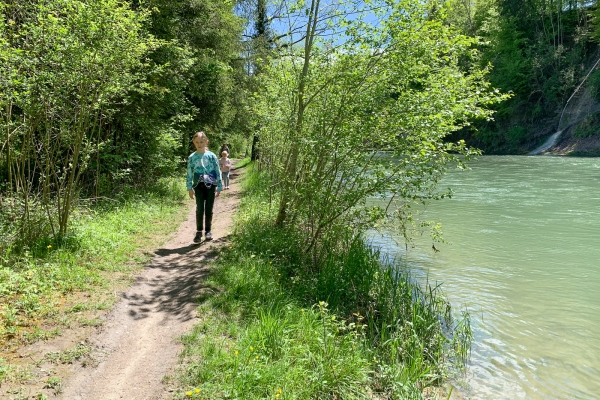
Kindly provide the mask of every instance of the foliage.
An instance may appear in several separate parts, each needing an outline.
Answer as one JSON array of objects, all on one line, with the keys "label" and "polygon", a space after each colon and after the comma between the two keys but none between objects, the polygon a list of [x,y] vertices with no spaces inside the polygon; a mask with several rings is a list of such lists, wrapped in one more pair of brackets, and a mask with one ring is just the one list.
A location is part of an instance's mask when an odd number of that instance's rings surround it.
[{"label": "foliage", "polygon": [[[345,227],[357,235],[382,220],[392,220],[396,226],[407,226],[411,218],[411,204],[425,202],[445,196],[436,191],[436,184],[450,164],[458,161],[455,153],[470,154],[464,143],[447,143],[443,140],[448,134],[470,124],[471,119],[491,117],[487,106],[504,98],[485,81],[486,69],[477,68],[477,52],[472,49],[477,41],[458,34],[451,28],[428,16],[429,9],[422,4],[401,1],[389,7],[378,3],[384,23],[373,27],[358,17],[338,22],[344,27],[345,41],[336,47],[323,43],[319,37],[328,28],[317,25],[331,16],[318,12],[319,0],[313,0],[298,12],[307,14],[304,48],[292,48],[289,55],[273,63],[263,76],[264,88],[257,96],[255,109],[261,124],[261,165],[271,174],[274,192],[279,203],[276,225],[290,224],[300,227],[305,233],[299,240],[300,249],[312,254],[317,269],[337,240],[338,227]],[[370,197],[385,197],[389,201],[385,207],[367,205]]]},{"label": "foliage", "polygon": [[145,80],[130,91],[128,101],[120,106],[103,133],[106,141],[99,158],[101,175],[106,187],[119,190],[122,185],[146,179],[155,179],[166,174],[172,174],[182,166],[182,161],[190,152],[190,136],[200,129],[207,131],[215,147],[237,135],[241,136],[248,135],[248,120],[245,91],[247,86],[247,80],[239,54],[240,50],[239,38],[243,22],[234,15],[232,3],[210,0],[184,0],[174,1],[152,0],[135,5],[142,10],[152,10],[144,28],[159,41],[159,46],[149,53],[142,71]]},{"label": "foliage", "polygon": [[208,300],[202,306],[202,321],[185,337],[184,364],[179,379],[181,387],[178,398],[315,398],[365,399],[370,398],[421,399],[423,388],[442,382],[452,365],[460,365],[458,351],[467,351],[469,343],[469,326],[466,320],[461,331],[453,331],[460,325],[451,319],[448,304],[435,287],[424,291],[395,265],[381,263],[377,253],[367,248],[361,240],[355,240],[331,251],[323,268],[316,274],[308,274],[303,266],[311,261],[296,244],[303,233],[293,227],[274,229],[270,222],[278,209],[269,206],[269,179],[266,172],[259,173],[252,166],[245,176],[245,196],[239,213],[234,243],[222,253],[204,298]]},{"label": "foliage", "polygon": [[115,197],[129,186],[145,182],[150,183],[177,172],[190,150],[190,135],[200,129],[208,130],[214,143],[232,141],[244,153],[250,124],[245,92],[248,80],[240,54],[240,39],[242,20],[234,15],[232,3],[210,0],[151,1],[147,2],[111,0],[77,0],[11,1],[0,4],[0,199],[4,207],[2,221],[8,221],[13,250],[17,251],[25,244],[50,234],[56,239],[68,237],[69,219],[80,197]]},{"label": "foliage", "polygon": [[[482,121],[475,124],[472,130],[465,130],[458,136],[489,153],[520,153],[539,141],[539,134],[563,128],[571,123],[567,118],[563,118],[563,126],[558,126],[563,109],[571,96],[597,58],[597,45],[591,40],[595,30],[592,17],[597,12],[595,2],[571,0],[543,0],[527,2],[512,0],[452,0],[454,12],[449,14],[447,22],[461,28],[462,32],[482,38],[482,65],[493,64],[493,68],[489,76],[490,82],[504,92],[511,92],[514,96],[509,100],[493,107],[497,112],[494,121]],[[528,133],[515,142],[515,127]]]},{"label": "foliage", "polygon": [[[53,0],[31,4],[6,6],[4,17],[9,20],[9,28],[4,31],[4,37],[15,56],[2,59],[2,68],[14,71],[15,76],[4,82],[5,106],[0,112],[2,117],[2,129],[7,133],[2,147],[7,151],[6,161],[10,174],[9,190],[23,202],[21,226],[28,225],[31,197],[38,201],[48,215],[48,223],[55,237],[65,237],[72,207],[77,197],[81,178],[101,145],[99,132],[104,121],[111,113],[111,106],[122,99],[136,80],[133,70],[141,64],[142,55],[153,46],[153,41],[142,33],[144,13],[135,13],[120,1],[114,0],[74,1]],[[19,17],[18,21],[11,19],[15,14]]]},{"label": "foliage", "polygon": [[573,136],[577,138],[584,138],[596,136],[600,136],[600,130],[598,129],[600,118],[597,113],[594,115],[590,115],[585,118],[581,123],[576,126]]},{"label": "foliage", "polygon": [[[128,274],[133,264],[128,263],[139,243],[138,239],[167,225],[170,230],[181,220],[179,204],[186,194],[179,182],[162,179],[144,190],[140,188],[124,194],[120,200],[113,200],[87,207],[78,207],[75,214],[73,230],[66,240],[58,242],[48,236],[29,243],[25,251],[13,254],[10,247],[0,247],[0,342],[13,345],[55,335],[50,328],[61,313],[71,313],[69,320],[77,319],[78,313],[88,308],[107,308],[103,305],[75,305],[69,308],[69,296],[80,291],[101,291],[103,286],[109,286],[110,273]],[[4,237],[6,231],[0,231],[0,237]]]}]

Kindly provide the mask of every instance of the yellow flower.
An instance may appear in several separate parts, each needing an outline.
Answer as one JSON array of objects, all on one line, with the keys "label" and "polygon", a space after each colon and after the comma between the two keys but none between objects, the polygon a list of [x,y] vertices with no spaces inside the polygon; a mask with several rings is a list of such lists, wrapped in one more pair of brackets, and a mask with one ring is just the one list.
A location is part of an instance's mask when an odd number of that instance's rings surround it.
[{"label": "yellow flower", "polygon": [[48,245],[47,248],[48,249],[52,248],[52,246],[50,245]]},{"label": "yellow flower", "polygon": [[280,387],[278,390],[279,395],[280,394],[282,393],[282,389]]},{"label": "yellow flower", "polygon": [[281,274],[278,274],[278,276],[281,276]]},{"label": "yellow flower", "polygon": [[189,397],[193,396],[192,395],[192,392],[190,391],[189,391],[185,394]]},{"label": "yellow flower", "polygon": [[333,321],[337,318],[334,316],[332,316],[331,319]]},{"label": "yellow flower", "polygon": [[200,391],[200,389],[196,388],[195,391],[197,393],[201,392]]},{"label": "yellow flower", "polygon": [[251,346],[250,345],[250,350],[252,351],[255,349]]},{"label": "yellow flower", "polygon": [[275,397],[277,400],[280,396],[280,394],[276,394]]},{"label": "yellow flower", "polygon": [[238,355],[239,353],[240,352],[236,350],[235,353],[235,355]]},{"label": "yellow flower", "polygon": [[257,356],[255,356],[255,358],[257,361],[259,357]]}]

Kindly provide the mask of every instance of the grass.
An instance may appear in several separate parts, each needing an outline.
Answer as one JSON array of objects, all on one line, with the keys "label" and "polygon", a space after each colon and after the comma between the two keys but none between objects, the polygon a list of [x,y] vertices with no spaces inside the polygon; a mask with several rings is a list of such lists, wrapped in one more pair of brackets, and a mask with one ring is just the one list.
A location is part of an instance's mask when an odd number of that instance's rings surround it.
[{"label": "grass", "polygon": [[381,263],[379,254],[365,245],[361,239],[342,237],[317,271],[310,267],[297,245],[299,232],[293,228],[277,229],[271,224],[275,207],[269,202],[268,179],[251,168],[245,175],[245,196],[237,218],[236,234],[215,265],[199,313],[203,320],[184,338],[183,363],[178,374],[170,379],[178,388],[174,398],[211,399],[421,399],[425,388],[443,383],[453,369],[460,368],[468,354],[470,335],[468,316],[456,322],[452,317],[449,306],[436,288],[422,288],[405,275],[397,264]]},{"label": "grass", "polygon": [[[92,349],[90,346],[80,343],[73,349],[67,350],[60,352],[53,352],[46,354],[43,361],[46,361],[55,364],[71,364],[79,360],[86,359],[92,361],[90,354]],[[90,362],[81,363],[84,367],[90,364]]]},{"label": "grass", "polygon": [[[12,352],[22,345],[58,335],[66,328],[81,326],[95,326],[102,322],[99,316],[115,302],[117,290],[126,286],[133,275],[142,268],[150,257],[147,251],[156,245],[155,236],[164,237],[183,221],[187,212],[187,207],[181,207],[186,194],[184,185],[179,180],[165,179],[148,188],[135,193],[121,194],[121,198],[98,204],[78,207],[73,216],[72,229],[68,237],[59,243],[45,236],[29,244],[18,253],[6,247],[0,261],[0,343],[4,352],[0,356],[0,383],[6,380],[20,380],[10,362]],[[77,347],[72,354],[67,352],[57,357],[57,362],[63,362],[72,356],[76,358],[81,349]]]}]

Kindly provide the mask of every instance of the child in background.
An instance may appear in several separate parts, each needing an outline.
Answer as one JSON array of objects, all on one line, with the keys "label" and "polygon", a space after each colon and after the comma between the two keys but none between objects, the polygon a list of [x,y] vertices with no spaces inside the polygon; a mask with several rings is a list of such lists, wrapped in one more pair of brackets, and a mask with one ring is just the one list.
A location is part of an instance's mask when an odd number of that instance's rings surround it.
[{"label": "child in background", "polygon": [[223,151],[226,151],[229,156],[230,151],[228,145],[224,143],[221,147],[220,151],[219,152],[220,155]]},{"label": "child in background", "polygon": [[219,160],[219,164],[222,177],[223,185],[224,185],[224,189],[229,189],[229,177],[231,166],[231,162],[229,158],[228,157],[228,152],[226,151],[222,151],[221,156]]},{"label": "child in background", "polygon": [[209,140],[205,133],[201,131],[195,134],[192,140],[195,147],[197,150],[188,157],[187,168],[187,176],[186,185],[190,198],[196,199],[196,225],[197,229],[193,242],[197,243],[201,242],[203,228],[205,228],[205,240],[209,241],[213,239],[211,231],[211,227],[213,211],[214,199],[219,196],[222,189],[222,180],[219,171],[219,164],[216,155],[208,150]]}]

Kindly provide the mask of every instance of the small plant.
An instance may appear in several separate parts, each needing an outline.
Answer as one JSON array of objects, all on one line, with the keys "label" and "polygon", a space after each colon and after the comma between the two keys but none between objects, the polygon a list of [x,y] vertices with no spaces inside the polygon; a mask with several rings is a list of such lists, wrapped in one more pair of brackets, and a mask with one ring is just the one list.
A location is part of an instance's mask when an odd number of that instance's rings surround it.
[{"label": "small plant", "polygon": [[60,352],[51,352],[47,354],[43,359],[47,361],[56,364],[71,364],[78,360],[82,360],[82,362],[86,362],[84,361],[91,358],[90,354],[92,349],[91,346],[88,346],[83,343],[80,343],[73,349]]},{"label": "small plant", "polygon": [[60,378],[60,377],[53,376],[48,378],[44,386],[45,389],[53,389],[56,394],[60,393],[62,388],[62,382]]},{"label": "small plant", "polygon": [[7,364],[4,359],[0,358],[0,384],[2,383],[9,374],[11,370],[10,365]]}]

